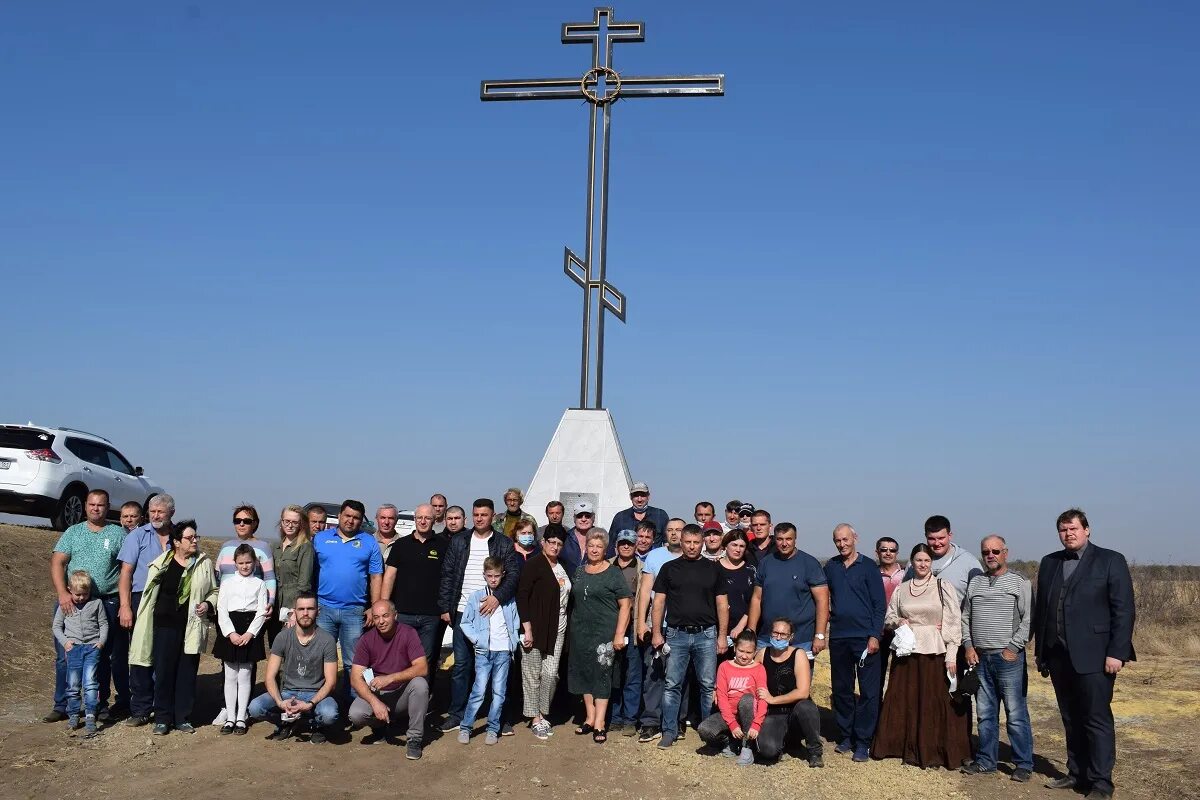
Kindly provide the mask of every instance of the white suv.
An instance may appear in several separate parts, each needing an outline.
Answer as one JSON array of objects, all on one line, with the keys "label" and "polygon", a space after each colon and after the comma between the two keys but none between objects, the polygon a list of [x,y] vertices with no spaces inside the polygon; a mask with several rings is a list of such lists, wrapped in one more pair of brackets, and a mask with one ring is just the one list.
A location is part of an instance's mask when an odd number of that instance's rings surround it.
[{"label": "white suv", "polygon": [[165,490],[146,478],[141,467],[135,467],[103,437],[70,428],[54,428],[30,424],[0,424],[0,512],[48,518],[59,531],[86,519],[84,504],[88,490],[105,489],[110,497],[110,518],[119,519],[120,505],[134,500],[144,507],[150,498]]}]

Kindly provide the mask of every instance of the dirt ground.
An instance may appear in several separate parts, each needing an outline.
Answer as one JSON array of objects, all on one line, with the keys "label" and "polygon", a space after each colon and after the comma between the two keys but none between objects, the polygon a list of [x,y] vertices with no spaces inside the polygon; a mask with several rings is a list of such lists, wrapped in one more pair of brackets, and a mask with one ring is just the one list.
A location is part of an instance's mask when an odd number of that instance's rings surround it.
[{"label": "dirt ground", "polygon": [[[116,725],[90,741],[67,733],[64,723],[49,725],[37,721],[52,705],[52,655],[49,630],[52,596],[47,576],[48,557],[57,534],[46,530],[0,524],[0,776],[0,798],[131,798],[184,796],[235,797],[250,784],[281,798],[358,798],[383,789],[396,796],[475,798],[604,796],[612,800],[677,797],[700,791],[706,797],[775,797],[799,795],[815,800],[861,796],[910,800],[918,796],[978,799],[995,798],[1062,800],[1071,795],[1042,788],[1045,777],[1061,774],[1064,757],[1062,731],[1049,682],[1032,676],[1030,688],[1038,774],[1029,784],[1015,784],[1005,774],[970,778],[942,770],[925,771],[893,761],[856,764],[826,748],[826,769],[813,770],[794,757],[775,765],[738,768],[726,759],[696,753],[700,742],[693,731],[668,752],[615,735],[602,747],[560,725],[550,742],[539,742],[524,728],[490,748],[478,738],[465,747],[446,737],[429,743],[420,762],[405,761],[401,746],[361,746],[362,731],[324,745],[264,741],[269,725],[255,725],[246,737],[218,737],[216,727],[203,727],[194,735],[151,736],[148,727],[137,729]],[[1118,722],[1118,795],[1147,800],[1200,798],[1196,785],[1200,735],[1200,659],[1144,658],[1119,677],[1114,707]],[[208,721],[218,708],[221,685],[217,661],[204,657],[195,720]],[[823,711],[824,733],[830,735],[827,667],[818,670],[814,696]]]}]

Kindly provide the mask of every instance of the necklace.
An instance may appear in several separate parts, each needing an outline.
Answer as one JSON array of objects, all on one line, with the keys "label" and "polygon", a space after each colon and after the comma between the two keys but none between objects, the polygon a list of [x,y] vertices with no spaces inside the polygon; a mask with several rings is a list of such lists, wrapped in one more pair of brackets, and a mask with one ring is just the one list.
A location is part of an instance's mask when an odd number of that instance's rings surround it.
[{"label": "necklace", "polygon": [[913,591],[917,584],[915,579],[909,582],[909,593],[914,598],[919,597],[928,592],[930,584],[932,583],[932,576],[929,576],[921,587],[921,592]]}]

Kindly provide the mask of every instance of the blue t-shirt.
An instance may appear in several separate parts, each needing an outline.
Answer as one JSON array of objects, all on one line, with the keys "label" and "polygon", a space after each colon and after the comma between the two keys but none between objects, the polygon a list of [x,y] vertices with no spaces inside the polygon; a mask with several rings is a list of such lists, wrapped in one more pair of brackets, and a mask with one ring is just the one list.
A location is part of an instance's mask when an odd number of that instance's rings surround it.
[{"label": "blue t-shirt", "polygon": [[[643,566],[642,573],[651,575],[652,579],[656,579],[663,565],[682,556],[681,552],[672,552],[664,545],[650,551],[643,560]],[[653,618],[653,602],[654,592],[651,590],[650,599],[651,603],[648,609],[648,624]],[[664,627],[666,616],[664,613]]]},{"label": "blue t-shirt", "polygon": [[826,586],[827,579],[819,562],[812,556],[798,549],[791,558],[785,560],[773,551],[759,563],[754,584],[762,588],[761,609],[758,631],[760,638],[769,635],[771,623],[777,618],[787,618],[792,622],[794,630],[793,644],[812,642],[815,632],[815,604],[811,592],[812,587]]},{"label": "blue t-shirt", "polygon": [[126,535],[117,557],[120,562],[134,566],[132,578],[132,592],[139,593],[143,591],[147,580],[148,566],[170,548],[164,548],[160,542],[158,534],[151,524],[147,523]]},{"label": "blue t-shirt", "polygon": [[345,541],[335,529],[315,535],[313,542],[318,601],[320,605],[335,608],[364,608],[369,602],[369,575],[383,574],[383,561],[378,545],[372,535],[361,531],[352,538]]}]

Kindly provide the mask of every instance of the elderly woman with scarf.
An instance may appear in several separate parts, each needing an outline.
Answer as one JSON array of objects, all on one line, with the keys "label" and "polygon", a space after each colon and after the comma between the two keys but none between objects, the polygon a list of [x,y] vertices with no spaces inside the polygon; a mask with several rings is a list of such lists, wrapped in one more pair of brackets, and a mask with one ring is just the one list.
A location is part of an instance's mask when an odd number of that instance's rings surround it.
[{"label": "elderly woman with scarf", "polygon": [[186,520],[174,525],[170,534],[169,549],[150,564],[130,643],[130,665],[154,668],[155,735],[167,735],[172,729],[191,734],[195,730],[188,720],[193,704],[197,671],[208,628],[208,613],[214,606],[218,596],[212,559],[199,550],[196,521]]}]

